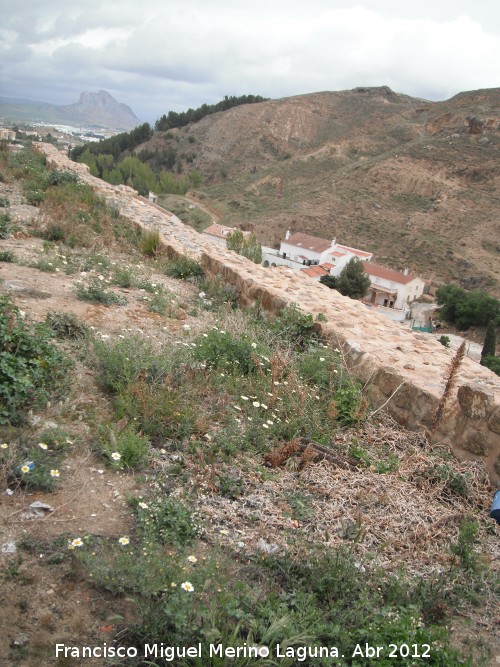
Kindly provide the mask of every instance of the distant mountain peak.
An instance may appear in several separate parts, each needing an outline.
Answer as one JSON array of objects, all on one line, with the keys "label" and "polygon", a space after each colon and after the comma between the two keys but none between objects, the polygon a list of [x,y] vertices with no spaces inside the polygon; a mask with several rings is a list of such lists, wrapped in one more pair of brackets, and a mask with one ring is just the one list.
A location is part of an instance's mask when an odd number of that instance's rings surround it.
[{"label": "distant mountain peak", "polygon": [[0,115],[14,122],[43,122],[49,124],[61,124],[77,126],[91,126],[119,131],[129,130],[141,124],[141,120],[137,117],[128,105],[117,102],[106,90],[101,90],[96,93],[85,91],[80,94],[78,102],[68,105],[56,105],[40,101],[0,97]]},{"label": "distant mountain peak", "polygon": [[110,126],[122,129],[129,129],[137,125],[141,122],[129,106],[118,102],[106,90],[99,90],[97,93],[85,91],[82,92],[77,103],[63,107],[65,112],[75,116],[75,120],[96,125]]}]

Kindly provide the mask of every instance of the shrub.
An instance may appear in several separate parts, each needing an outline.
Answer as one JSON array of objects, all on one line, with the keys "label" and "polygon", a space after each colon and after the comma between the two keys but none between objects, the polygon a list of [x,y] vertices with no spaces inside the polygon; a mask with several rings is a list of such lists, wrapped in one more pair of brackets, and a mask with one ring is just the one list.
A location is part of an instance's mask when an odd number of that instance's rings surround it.
[{"label": "shrub", "polygon": [[147,256],[150,257],[156,256],[162,248],[160,237],[159,230],[149,230],[147,231],[143,231],[141,237],[139,246],[142,253]]},{"label": "shrub", "polygon": [[50,222],[45,228],[41,235],[41,237],[48,241],[56,242],[60,242],[65,241],[66,237],[66,231],[63,226],[55,222]]},{"label": "shrub", "polygon": [[215,277],[207,280],[203,280],[199,283],[201,291],[200,296],[202,299],[202,306],[207,309],[220,308],[228,307],[233,310],[237,308],[239,303],[239,295],[237,289],[232,285],[226,283],[219,277]]},{"label": "shrub", "polygon": [[107,283],[101,276],[92,275],[88,279],[86,284],[78,283],[75,290],[77,298],[80,300],[106,305],[114,305],[112,304],[122,305],[126,303],[126,299],[109,290]]},{"label": "shrub", "polygon": [[25,192],[25,196],[28,203],[33,206],[39,206],[43,202],[44,198],[44,192],[37,190],[30,189]]},{"label": "shrub", "polygon": [[160,362],[156,357],[150,342],[141,337],[132,337],[117,341],[94,341],[94,351],[97,357],[98,377],[103,388],[113,394],[117,394],[133,383],[137,381],[141,373],[146,372],[146,376],[153,375],[159,380],[163,377],[164,371]]},{"label": "shrub", "polygon": [[11,219],[9,213],[0,213],[0,239],[4,239],[8,237],[10,233],[11,229]]},{"label": "shrub", "polygon": [[444,347],[449,348],[450,344],[450,339],[449,337],[445,335],[441,335],[438,339],[438,340]]},{"label": "shrub", "polygon": [[151,312],[156,313],[160,315],[166,315],[169,311],[171,307],[171,301],[165,294],[161,292],[157,292],[152,295],[148,300],[148,310]]},{"label": "shrub", "polygon": [[366,404],[362,395],[362,386],[360,380],[349,379],[336,389],[334,393],[333,403],[333,407],[337,421],[345,426],[351,426],[356,424],[365,416]]},{"label": "shrub", "polygon": [[112,427],[108,428],[102,435],[100,442],[100,449],[110,463],[116,467],[122,467],[130,469],[139,469],[144,467],[148,461],[150,449],[150,444],[149,439],[136,432],[133,426],[129,426],[116,433]]},{"label": "shrub", "polygon": [[54,186],[58,186],[78,183],[79,181],[77,174],[71,171],[65,171],[53,170],[48,172],[46,181],[47,187]]},{"label": "shrub", "polygon": [[44,272],[54,272],[58,268],[57,263],[58,264],[57,260],[53,257],[51,258],[55,261],[49,261],[49,259],[45,258],[40,259],[29,265],[32,267]]},{"label": "shrub", "polygon": [[183,387],[174,389],[156,382],[150,377],[141,377],[135,382],[122,389],[115,399],[115,407],[119,417],[126,416],[134,420],[138,427],[156,443],[164,443],[166,439],[181,440],[197,431],[197,417],[193,397],[186,393]]},{"label": "shrub", "polygon": [[175,498],[159,497],[148,503],[147,510],[139,511],[138,516],[140,528],[147,537],[161,544],[173,545],[177,547],[183,547],[191,543],[200,532],[200,528],[193,519],[190,511],[186,505]]},{"label": "shrub", "polygon": [[285,342],[300,350],[305,350],[312,344],[318,343],[319,337],[319,332],[314,323],[312,314],[304,314],[296,304],[290,304],[283,309],[273,323],[272,328]]},{"label": "shrub", "polygon": [[[322,645],[336,645],[341,653],[349,657],[344,664],[355,666],[368,665],[370,660],[352,654],[356,644],[363,646],[365,642],[387,646],[391,643],[398,645],[427,644],[434,647],[427,662],[431,665],[445,667],[472,663],[459,661],[457,652],[450,648],[446,630],[431,626],[426,628],[421,621],[421,608],[417,599],[406,592],[413,582],[402,573],[397,576],[373,568],[369,568],[356,561],[354,556],[348,549],[337,549],[326,552],[310,553],[307,559],[293,559],[289,556],[271,556],[263,563],[270,571],[272,579],[272,588],[281,590],[277,600],[270,595],[266,606],[268,611],[275,610],[278,600],[281,613],[288,615],[287,628],[291,630],[296,623],[302,631],[308,630],[313,639],[305,643],[314,644],[319,638]],[[399,657],[396,662],[385,653],[378,662],[384,667],[396,664],[407,665],[416,664],[411,657]],[[328,662],[316,662],[307,664],[332,664]],[[262,618],[265,608],[262,604],[260,612]]]},{"label": "shrub", "polygon": [[500,376],[500,357],[494,356],[484,356],[481,360],[481,364]]},{"label": "shrub", "polygon": [[10,206],[10,203],[9,199],[4,197],[0,197],[0,207],[5,208]]},{"label": "shrub", "polygon": [[201,267],[198,262],[187,257],[182,256],[170,262],[165,269],[165,275],[179,279],[185,279],[201,277],[204,275]]},{"label": "shrub", "polygon": [[468,479],[466,475],[455,471],[446,464],[436,464],[416,471],[414,475],[416,480],[423,479],[435,485],[442,485],[444,492],[453,495],[464,497],[469,496],[469,488]]},{"label": "shrub", "polygon": [[90,330],[88,326],[83,322],[73,313],[51,311],[46,314],[46,322],[47,324],[57,337],[62,338],[77,339],[82,338],[88,335]]},{"label": "shrub", "polygon": [[51,333],[46,325],[34,324],[23,321],[18,309],[10,302],[9,297],[1,296],[0,304],[0,425],[10,422],[21,423],[25,409],[37,407],[49,399],[51,393],[65,386],[68,371],[73,364],[50,342]]},{"label": "shrub", "polygon": [[478,525],[476,522],[466,518],[463,518],[460,523],[459,534],[456,542],[451,545],[450,549],[453,554],[458,557],[461,567],[466,570],[476,571],[481,568],[481,562],[480,558],[473,548],[475,544],[478,532]]},{"label": "shrub", "polygon": [[256,372],[260,365],[260,356],[256,353],[257,344],[244,335],[235,338],[228,333],[219,329],[214,329],[197,338],[194,355],[196,360],[204,362],[207,368],[223,369],[229,372],[236,371],[244,375]]},{"label": "shrub", "polygon": [[3,249],[1,250],[0,251],[0,262],[6,262],[13,263],[16,261],[16,257],[13,251],[7,249]]},{"label": "shrub", "polygon": [[337,353],[325,347],[316,346],[312,346],[299,355],[297,360],[298,372],[301,377],[313,386],[327,390],[331,390],[333,386],[339,383],[341,364],[340,358]]},{"label": "shrub", "polygon": [[134,284],[134,273],[130,267],[116,267],[113,272],[113,283],[123,288],[131,288]]},{"label": "shrub", "polygon": [[53,491],[59,479],[64,476],[64,471],[61,471],[64,454],[68,448],[69,444],[66,432],[58,428],[52,428],[44,431],[35,439],[23,439],[16,449],[15,458],[11,470],[11,479],[16,481],[26,489],[31,490]]}]

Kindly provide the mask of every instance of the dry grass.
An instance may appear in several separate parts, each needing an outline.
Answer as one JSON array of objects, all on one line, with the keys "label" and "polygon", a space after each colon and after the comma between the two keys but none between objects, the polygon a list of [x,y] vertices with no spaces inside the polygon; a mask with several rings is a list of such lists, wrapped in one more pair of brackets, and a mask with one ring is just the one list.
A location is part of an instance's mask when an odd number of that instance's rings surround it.
[{"label": "dry grass", "polygon": [[[491,531],[491,525],[485,521],[491,489],[484,467],[475,462],[460,462],[441,458],[448,450],[435,446],[430,446],[422,435],[409,433],[397,426],[387,415],[383,422],[344,432],[332,445],[347,453],[352,444],[362,444],[369,453],[382,449],[397,459],[397,470],[391,473],[379,474],[373,468],[360,465],[354,470],[334,465],[326,459],[317,463],[310,463],[299,471],[299,458],[288,458],[284,466],[267,473],[262,468],[263,459],[241,458],[237,460],[245,491],[236,499],[225,498],[214,491],[214,476],[228,475],[228,466],[217,464],[216,472],[210,464],[186,457],[185,462],[195,485],[205,490],[195,501],[196,508],[215,529],[229,529],[228,543],[235,549],[238,541],[244,541],[246,550],[253,551],[261,536],[291,551],[301,550],[305,542],[335,548],[350,541],[359,555],[375,554],[378,562],[386,568],[396,571],[402,564],[413,574],[429,573],[439,568],[445,569],[452,559],[445,546],[457,537],[461,519],[468,517],[479,521],[479,540],[492,562],[499,562],[500,550],[497,537]],[[455,475],[463,475],[467,482],[467,497],[452,492],[444,479],[421,476],[418,471],[432,470],[437,464],[445,465]],[[303,494],[310,512],[306,520],[294,519],[294,512],[287,499],[294,493]],[[181,498],[186,490],[179,487],[176,492]],[[166,458],[165,467],[171,465]]]}]

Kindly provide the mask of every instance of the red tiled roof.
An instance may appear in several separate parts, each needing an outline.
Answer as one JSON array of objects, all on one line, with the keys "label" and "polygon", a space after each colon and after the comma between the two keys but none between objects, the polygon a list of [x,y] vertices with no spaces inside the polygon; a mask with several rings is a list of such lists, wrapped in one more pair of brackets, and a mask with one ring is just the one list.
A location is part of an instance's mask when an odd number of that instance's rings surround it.
[{"label": "red tiled roof", "polygon": [[332,268],[336,267],[335,266],[335,264],[328,263],[324,263],[320,265],[320,266],[328,271]]},{"label": "red tiled roof", "polygon": [[215,223],[203,230],[203,233],[212,235],[221,238],[226,238],[227,235],[235,230],[234,228],[226,227]]},{"label": "red tiled roof", "polygon": [[313,266],[302,269],[300,270],[307,275],[312,278],[320,277],[324,275],[328,275],[329,272],[320,266]]},{"label": "red tiled roof", "polygon": [[345,256],[346,253],[343,253],[341,252],[336,251],[332,253],[331,252],[332,256],[341,257]]},{"label": "red tiled roof", "polygon": [[332,247],[332,241],[330,241],[316,237],[303,233],[298,232],[293,234],[287,239],[282,242],[298,247],[311,250],[320,253]]},{"label": "red tiled roof", "polygon": [[337,244],[337,247],[343,250],[345,250],[353,254],[357,255],[361,257],[369,257],[373,255],[373,253],[368,252],[342,245]]},{"label": "red tiled roof", "polygon": [[369,275],[384,279],[401,284],[407,284],[418,277],[410,273],[406,275],[400,272],[369,262],[364,262],[363,265],[364,271]]}]

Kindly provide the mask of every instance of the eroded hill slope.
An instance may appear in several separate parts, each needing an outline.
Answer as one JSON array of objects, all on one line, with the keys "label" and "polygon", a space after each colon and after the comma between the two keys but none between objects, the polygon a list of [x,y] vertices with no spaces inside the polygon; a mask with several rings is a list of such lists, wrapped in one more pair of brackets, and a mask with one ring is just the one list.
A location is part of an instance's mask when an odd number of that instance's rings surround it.
[{"label": "eroded hill slope", "polygon": [[500,89],[466,92],[444,102],[430,102],[398,94],[386,87],[337,92],[324,92],[242,106],[204,118],[198,123],[167,133],[156,133],[148,147],[159,150],[171,145],[187,159],[186,167],[200,169],[205,179],[201,195],[219,210],[223,222],[253,229],[264,244],[277,244],[288,228],[329,238],[335,236],[348,244],[369,248],[379,261],[399,269],[406,266],[435,282],[460,282],[468,288],[482,287],[498,294],[500,274],[500,227],[497,219],[499,170],[498,164]]}]

